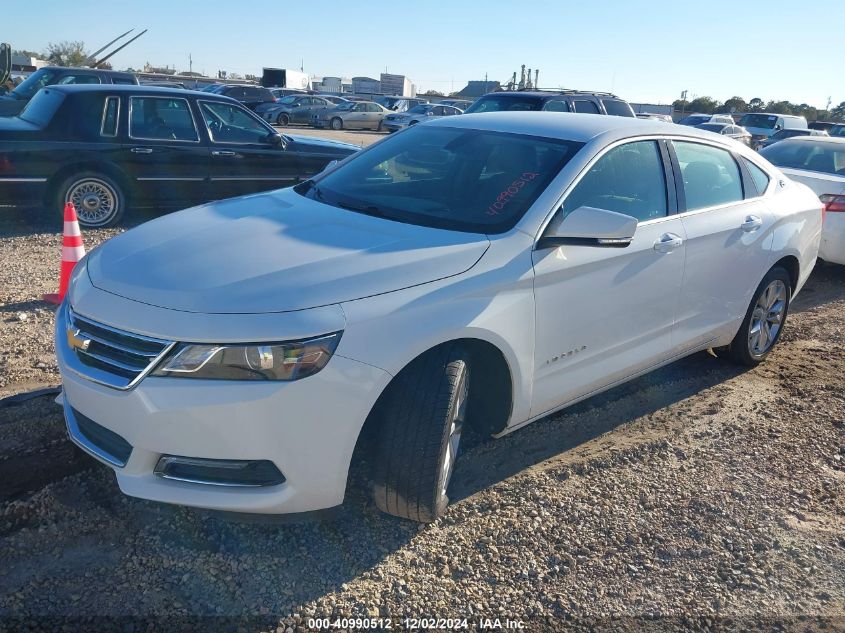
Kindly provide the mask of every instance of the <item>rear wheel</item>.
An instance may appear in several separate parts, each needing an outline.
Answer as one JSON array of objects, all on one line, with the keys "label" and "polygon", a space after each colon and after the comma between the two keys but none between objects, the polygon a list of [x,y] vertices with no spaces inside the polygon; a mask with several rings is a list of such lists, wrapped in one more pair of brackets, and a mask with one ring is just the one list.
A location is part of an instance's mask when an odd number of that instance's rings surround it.
[{"label": "rear wheel", "polygon": [[116,180],[102,173],[90,172],[81,172],[64,180],[57,188],[57,207],[63,211],[64,205],[70,201],[74,206],[80,225],[87,228],[97,228],[115,225],[122,219],[126,205],[126,198],[120,185]]},{"label": "rear wheel", "polygon": [[338,117],[334,117],[333,119],[332,117],[330,124],[332,129],[335,130],[341,130],[343,127],[343,120]]},{"label": "rear wheel", "polygon": [[748,366],[755,366],[764,360],[774,347],[779,339],[787,317],[792,292],[790,275],[784,268],[777,266],[769,271],[756,290],[741,326],[734,339],[725,351],[733,361]]},{"label": "rear wheel", "polygon": [[434,349],[414,361],[394,379],[386,396],[375,467],[373,492],[376,505],[383,511],[396,516],[422,522],[434,521],[444,513],[449,501],[447,493],[458,454],[466,413],[469,390],[469,355],[457,345],[445,345]]},{"label": "rear wheel", "polygon": [[282,113],[277,116],[277,125],[281,126],[285,126],[289,125],[290,120],[288,115],[283,113]]}]

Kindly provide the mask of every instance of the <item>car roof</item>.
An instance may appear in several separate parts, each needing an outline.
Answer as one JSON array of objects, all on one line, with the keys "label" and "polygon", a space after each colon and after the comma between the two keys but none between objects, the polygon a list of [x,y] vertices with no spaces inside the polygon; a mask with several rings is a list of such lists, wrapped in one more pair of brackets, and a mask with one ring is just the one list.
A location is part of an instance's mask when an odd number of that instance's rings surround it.
[{"label": "car roof", "polygon": [[664,135],[668,134],[714,140],[713,133],[686,126],[677,125],[658,120],[593,114],[552,112],[513,112],[505,111],[474,114],[465,114],[458,117],[446,117],[425,124],[440,126],[506,132],[581,142],[586,142],[600,135],[607,135],[618,139],[640,135]]},{"label": "car roof", "polygon": [[105,74],[128,75],[133,75],[134,73],[126,71],[122,71],[110,69],[91,68],[87,67],[65,66],[43,66],[37,70],[66,71],[70,72],[82,70],[92,72]]},{"label": "car roof", "polygon": [[845,145],[845,137],[828,136],[818,135],[803,135],[801,136],[795,136],[779,141],[778,144],[782,143],[791,144],[801,143],[804,144],[830,144]]},{"label": "car roof", "polygon": [[153,95],[171,96],[178,95],[184,97],[194,96],[206,100],[216,100],[236,103],[240,103],[236,99],[222,95],[196,90],[166,87],[159,87],[147,85],[100,84],[62,84],[58,85],[51,85],[44,88],[67,94],[94,93],[122,94]]},{"label": "car roof", "polygon": [[524,96],[539,98],[554,98],[566,96],[593,96],[620,99],[620,97],[610,93],[587,91],[566,90],[556,91],[519,90],[515,91],[501,91],[484,94],[482,98],[490,96],[511,98],[526,97]]}]

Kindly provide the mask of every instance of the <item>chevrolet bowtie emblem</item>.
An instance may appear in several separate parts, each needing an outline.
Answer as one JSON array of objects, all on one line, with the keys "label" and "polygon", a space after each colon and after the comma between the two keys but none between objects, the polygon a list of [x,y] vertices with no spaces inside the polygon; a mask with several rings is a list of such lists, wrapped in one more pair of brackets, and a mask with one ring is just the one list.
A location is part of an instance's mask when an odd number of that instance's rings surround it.
[{"label": "chevrolet bowtie emblem", "polygon": [[76,329],[68,328],[66,332],[68,344],[72,349],[77,350],[86,351],[92,341],[81,336],[80,335],[80,330]]}]

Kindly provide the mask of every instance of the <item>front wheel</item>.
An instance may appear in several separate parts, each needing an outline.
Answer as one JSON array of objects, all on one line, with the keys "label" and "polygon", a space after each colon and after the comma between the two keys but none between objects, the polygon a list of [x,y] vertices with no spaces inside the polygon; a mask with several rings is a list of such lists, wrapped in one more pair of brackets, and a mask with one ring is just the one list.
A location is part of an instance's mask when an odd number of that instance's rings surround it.
[{"label": "front wheel", "polygon": [[336,118],[331,119],[331,128],[334,130],[341,130],[343,127],[343,120],[338,117],[334,117]]},{"label": "front wheel", "polygon": [[783,268],[778,266],[770,270],[758,286],[739,331],[727,349],[728,355],[732,360],[740,364],[753,367],[763,361],[778,341],[786,321],[792,293],[790,274]]},{"label": "front wheel", "polygon": [[126,198],[120,185],[116,180],[104,174],[93,172],[82,172],[69,177],[58,186],[57,193],[57,207],[62,210],[67,202],[71,202],[74,206],[80,226],[88,228],[101,228],[115,225],[122,219],[126,205]]},{"label": "front wheel", "polygon": [[414,361],[394,379],[386,396],[375,467],[373,491],[375,503],[383,511],[396,516],[422,522],[432,522],[444,513],[449,501],[447,494],[459,448],[467,410],[470,365],[468,354],[457,345],[444,345],[429,352]]}]

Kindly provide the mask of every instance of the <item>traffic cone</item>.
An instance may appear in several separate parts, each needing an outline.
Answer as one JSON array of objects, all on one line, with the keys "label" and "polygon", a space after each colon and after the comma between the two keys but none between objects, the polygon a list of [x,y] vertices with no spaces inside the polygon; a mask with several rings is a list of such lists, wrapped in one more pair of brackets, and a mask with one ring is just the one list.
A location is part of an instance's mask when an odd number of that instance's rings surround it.
[{"label": "traffic cone", "polygon": [[82,237],[75,209],[72,203],[67,202],[64,209],[64,224],[61,269],[58,293],[53,293],[42,295],[45,301],[56,304],[61,304],[66,294],[71,273],[76,264],[85,254]]}]

